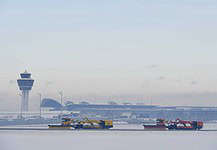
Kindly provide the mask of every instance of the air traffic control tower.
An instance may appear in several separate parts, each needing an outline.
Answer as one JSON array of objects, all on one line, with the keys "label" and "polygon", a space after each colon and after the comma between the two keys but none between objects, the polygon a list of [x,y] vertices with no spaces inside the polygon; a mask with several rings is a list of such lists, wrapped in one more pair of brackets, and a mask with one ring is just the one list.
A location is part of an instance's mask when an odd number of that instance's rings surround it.
[{"label": "air traffic control tower", "polygon": [[17,80],[17,81],[19,88],[22,92],[21,107],[21,111],[23,112],[27,112],[28,110],[29,93],[29,92],[32,88],[34,81],[35,80],[31,79],[31,73],[28,73],[25,69],[25,72],[20,74],[20,76],[21,78]]}]

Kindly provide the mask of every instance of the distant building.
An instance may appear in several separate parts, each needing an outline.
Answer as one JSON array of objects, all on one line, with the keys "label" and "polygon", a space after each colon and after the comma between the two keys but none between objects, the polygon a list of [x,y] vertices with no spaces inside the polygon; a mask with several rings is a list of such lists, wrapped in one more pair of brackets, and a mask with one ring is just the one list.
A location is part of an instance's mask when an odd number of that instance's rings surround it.
[{"label": "distant building", "polygon": [[127,103],[123,103],[123,105],[133,105],[131,103],[125,102]]},{"label": "distant building", "polygon": [[78,104],[82,105],[89,105],[89,103],[85,101],[83,101]]},{"label": "distant building", "polygon": [[59,110],[62,108],[62,105],[56,100],[49,98],[44,98],[42,101],[41,106],[44,110],[48,110],[52,109]]},{"label": "distant building", "polygon": [[69,106],[75,104],[71,101],[67,101],[63,104],[65,104],[65,106]]},{"label": "distant building", "polygon": [[117,105],[117,103],[113,101],[109,101],[108,104],[109,105]]}]

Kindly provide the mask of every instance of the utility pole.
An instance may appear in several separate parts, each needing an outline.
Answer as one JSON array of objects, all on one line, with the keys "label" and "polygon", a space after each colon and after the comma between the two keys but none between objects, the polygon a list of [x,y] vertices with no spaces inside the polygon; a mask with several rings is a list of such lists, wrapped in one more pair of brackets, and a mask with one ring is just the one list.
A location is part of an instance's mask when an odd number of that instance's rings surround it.
[{"label": "utility pole", "polygon": [[63,92],[61,90],[59,93],[61,101],[61,110],[60,117],[62,117],[63,107]]},{"label": "utility pole", "polygon": [[38,93],[40,99],[39,103],[40,101],[40,120],[41,118],[41,104],[42,94],[40,93]]}]

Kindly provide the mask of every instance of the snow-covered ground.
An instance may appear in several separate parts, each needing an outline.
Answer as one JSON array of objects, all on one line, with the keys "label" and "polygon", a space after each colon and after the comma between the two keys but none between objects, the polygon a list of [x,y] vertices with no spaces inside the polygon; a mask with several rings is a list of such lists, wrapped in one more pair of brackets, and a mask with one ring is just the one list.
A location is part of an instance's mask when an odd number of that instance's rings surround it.
[{"label": "snow-covered ground", "polygon": [[[74,150],[132,150],[141,150],[145,149],[152,150],[195,150],[217,150],[217,131],[147,131],[143,132],[123,131],[51,131],[0,131],[0,150],[61,150],[65,149]],[[120,125],[115,128],[141,128],[141,126],[135,125]],[[217,129],[217,125],[213,124],[209,124],[204,127],[206,129]]]}]

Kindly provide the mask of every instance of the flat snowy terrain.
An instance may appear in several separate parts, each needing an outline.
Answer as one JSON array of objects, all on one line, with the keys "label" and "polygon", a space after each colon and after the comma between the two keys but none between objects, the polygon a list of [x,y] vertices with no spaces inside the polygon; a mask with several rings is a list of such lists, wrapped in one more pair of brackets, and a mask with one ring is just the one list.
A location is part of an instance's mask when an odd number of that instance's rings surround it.
[{"label": "flat snowy terrain", "polygon": [[[61,150],[65,149],[76,150],[133,150],[141,150],[145,149],[152,150],[210,150],[217,150],[217,131],[139,131],[99,131],[0,131],[0,150]],[[122,128],[132,128],[135,126],[126,126],[126,125]]]}]

